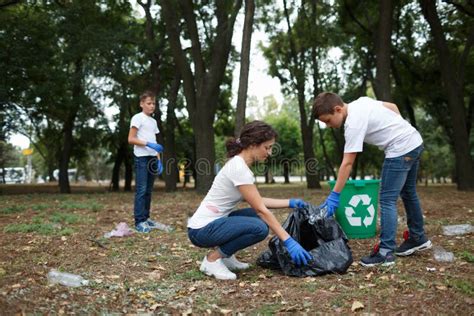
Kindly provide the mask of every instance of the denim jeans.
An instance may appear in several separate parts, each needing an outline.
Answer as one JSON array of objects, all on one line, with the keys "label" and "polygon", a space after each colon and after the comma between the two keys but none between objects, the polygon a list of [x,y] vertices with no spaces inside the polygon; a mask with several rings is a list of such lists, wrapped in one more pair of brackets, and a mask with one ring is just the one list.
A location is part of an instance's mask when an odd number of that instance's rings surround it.
[{"label": "denim jeans", "polygon": [[228,217],[223,217],[218,219],[199,229],[194,229],[188,228],[188,234],[189,238],[194,245],[204,248],[216,247],[220,254],[225,258],[229,257],[240,250],[255,244],[265,239],[269,232],[268,226],[256,213],[254,209],[250,208],[246,208],[230,213]]},{"label": "denim jeans", "polygon": [[405,207],[410,238],[417,240],[425,239],[423,216],[416,190],[417,175],[421,154],[424,148],[421,145],[405,155],[398,157],[385,159],[382,167],[380,200],[381,214],[381,222],[380,249],[386,251],[393,251],[396,247],[396,236],[398,220],[397,207],[397,200],[400,195]]},{"label": "denim jeans", "polygon": [[135,225],[147,220],[149,218],[150,214],[151,195],[153,187],[155,175],[154,171],[152,164],[157,161],[155,156],[147,156],[139,157],[135,156],[135,169],[136,173],[135,180],[136,191],[135,192],[134,211]]}]

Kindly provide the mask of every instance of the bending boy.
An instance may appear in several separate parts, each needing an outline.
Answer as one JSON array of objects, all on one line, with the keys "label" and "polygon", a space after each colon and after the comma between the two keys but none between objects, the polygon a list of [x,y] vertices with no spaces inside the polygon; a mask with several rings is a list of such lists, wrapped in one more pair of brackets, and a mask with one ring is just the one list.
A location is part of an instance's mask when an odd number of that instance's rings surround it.
[{"label": "bending boy", "polygon": [[[344,131],[345,143],[343,160],[339,169],[336,183],[334,188],[324,203],[328,208],[328,215],[332,217],[339,204],[339,196],[349,176],[354,162],[358,152],[363,152],[363,142],[375,145],[386,152],[381,174],[380,209],[381,207],[381,223],[380,244],[375,247],[371,254],[362,258],[360,262],[362,266],[389,265],[396,263],[393,254],[400,256],[407,256],[419,251],[429,249],[432,245],[425,235],[422,211],[416,191],[417,174],[421,154],[423,150],[423,139],[417,130],[402,118],[396,105],[392,103],[379,101],[366,97],[362,97],[353,102],[347,104],[335,93],[325,92],[318,95],[314,101],[313,108],[314,117],[332,128],[339,128],[344,124]],[[397,216],[397,198],[401,196],[405,207],[409,232],[409,238],[396,248]]]}]

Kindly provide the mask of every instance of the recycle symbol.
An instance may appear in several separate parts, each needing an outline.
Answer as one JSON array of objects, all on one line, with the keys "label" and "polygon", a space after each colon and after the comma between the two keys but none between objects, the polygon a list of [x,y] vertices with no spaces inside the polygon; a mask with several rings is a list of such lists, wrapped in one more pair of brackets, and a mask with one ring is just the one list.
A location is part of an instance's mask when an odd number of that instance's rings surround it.
[{"label": "recycle symbol", "polygon": [[[351,206],[345,206],[345,214],[348,221],[351,226],[362,226],[362,223],[367,227],[373,223],[375,216],[375,209],[373,204],[371,204],[371,198],[366,194],[361,194],[359,195],[354,195],[351,199],[348,204]],[[361,202],[364,207],[365,205],[369,216],[365,216],[362,221],[362,217],[355,217],[356,212],[355,211],[355,207],[356,209]]]}]

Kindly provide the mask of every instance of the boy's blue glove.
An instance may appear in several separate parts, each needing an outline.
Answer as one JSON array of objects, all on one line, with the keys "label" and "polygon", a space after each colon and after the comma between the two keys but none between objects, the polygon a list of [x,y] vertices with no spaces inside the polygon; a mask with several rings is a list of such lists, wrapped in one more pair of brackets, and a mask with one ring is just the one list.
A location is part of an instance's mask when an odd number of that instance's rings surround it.
[{"label": "boy's blue glove", "polygon": [[320,209],[321,208],[327,207],[327,213],[326,217],[330,217],[334,215],[335,212],[339,205],[340,195],[340,193],[333,191],[332,191],[328,197],[325,201],[325,202],[320,205]]},{"label": "boy's blue glove", "polygon": [[163,167],[162,163],[160,159],[157,159],[157,169],[158,175],[161,175],[163,171]]},{"label": "boy's blue glove", "polygon": [[310,260],[313,260],[313,258],[310,253],[309,253],[297,242],[291,237],[288,238],[288,239],[284,241],[284,245],[288,251],[290,255],[293,262],[297,265],[299,266],[303,264],[303,265],[307,265]]},{"label": "boy's blue glove", "polygon": [[159,153],[163,152],[163,148],[164,149],[162,145],[157,143],[154,143],[148,142],[147,141],[146,146],[151,148],[158,152]]},{"label": "boy's blue glove", "polygon": [[301,199],[290,199],[289,202],[289,208],[302,208],[308,206],[308,203]]}]

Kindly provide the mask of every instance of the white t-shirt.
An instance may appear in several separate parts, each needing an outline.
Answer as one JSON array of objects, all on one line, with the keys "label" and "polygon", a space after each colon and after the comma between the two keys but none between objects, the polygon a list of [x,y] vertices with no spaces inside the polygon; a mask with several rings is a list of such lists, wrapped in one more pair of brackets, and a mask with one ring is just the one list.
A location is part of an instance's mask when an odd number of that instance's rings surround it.
[{"label": "white t-shirt", "polygon": [[345,143],[344,153],[362,152],[363,148],[363,142],[377,146],[382,150],[384,150],[386,158],[392,158],[401,156],[420,146],[423,142],[422,138],[418,131],[398,114],[384,106],[381,102],[368,97],[362,97],[348,104],[347,115],[346,120],[344,125]]},{"label": "white t-shirt", "polygon": [[[152,117],[141,112],[134,115],[131,120],[130,127],[134,127],[138,129],[137,134],[137,138],[144,141],[149,142],[156,143],[156,136],[159,132],[156,120]],[[145,146],[140,146],[134,145],[134,155],[138,157],[147,156],[155,156],[158,154],[155,150]]]},{"label": "white t-shirt", "polygon": [[243,198],[237,186],[252,184],[254,183],[254,177],[253,173],[249,168],[242,157],[236,155],[227,162],[217,175],[214,180],[211,188],[193,216],[188,221],[188,228],[198,229],[203,227],[215,220],[222,217],[228,216],[242,200]]}]

